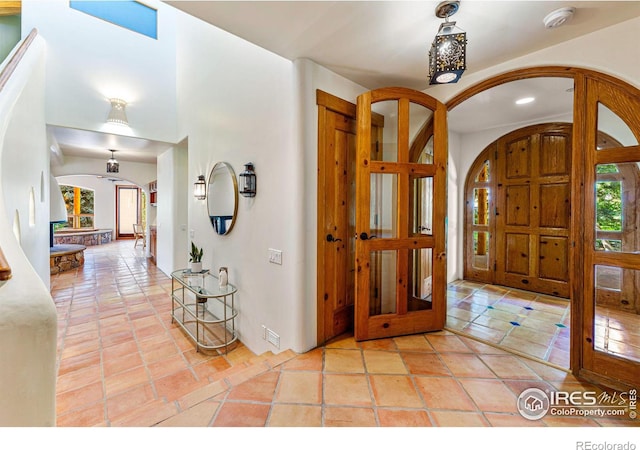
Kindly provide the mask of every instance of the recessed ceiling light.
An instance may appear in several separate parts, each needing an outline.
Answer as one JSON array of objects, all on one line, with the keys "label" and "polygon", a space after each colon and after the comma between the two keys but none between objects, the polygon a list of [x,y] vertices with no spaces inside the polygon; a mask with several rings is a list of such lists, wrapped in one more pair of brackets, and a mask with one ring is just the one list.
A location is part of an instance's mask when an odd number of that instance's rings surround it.
[{"label": "recessed ceiling light", "polygon": [[515,101],[516,104],[519,105],[527,104],[532,102],[536,99],[533,97],[525,97]]}]

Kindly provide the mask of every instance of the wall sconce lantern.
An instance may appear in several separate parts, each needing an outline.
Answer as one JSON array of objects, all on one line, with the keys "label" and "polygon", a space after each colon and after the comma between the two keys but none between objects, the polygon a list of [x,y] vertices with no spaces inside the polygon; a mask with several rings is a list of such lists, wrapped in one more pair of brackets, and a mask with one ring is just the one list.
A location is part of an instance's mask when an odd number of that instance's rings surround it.
[{"label": "wall sconce lantern", "polygon": [[443,1],[436,8],[436,16],[440,18],[444,18],[445,22],[441,24],[439,30],[434,39],[429,54],[429,84],[441,84],[456,83],[460,79],[462,74],[466,69],[466,43],[467,45],[466,33],[456,26],[456,22],[450,22],[449,17],[456,13],[459,8],[459,1]]},{"label": "wall sconce lantern", "polygon": [[206,199],[206,183],[204,175],[199,175],[197,180],[194,184],[194,197],[199,200],[203,200]]},{"label": "wall sconce lantern", "polygon": [[114,154],[115,150],[109,150],[113,153],[112,154],[111,158],[108,160],[106,169],[107,173],[118,173],[119,171],[119,164],[115,158],[114,159]]},{"label": "wall sconce lantern", "polygon": [[253,163],[249,163],[245,164],[245,170],[239,174],[240,180],[240,194],[246,197],[256,197],[256,176]]},{"label": "wall sconce lantern", "polygon": [[127,104],[127,102],[123,100],[115,98],[109,99],[111,105],[111,109],[108,115],[107,122],[125,126],[129,126],[128,120],[126,114],[125,108]]}]

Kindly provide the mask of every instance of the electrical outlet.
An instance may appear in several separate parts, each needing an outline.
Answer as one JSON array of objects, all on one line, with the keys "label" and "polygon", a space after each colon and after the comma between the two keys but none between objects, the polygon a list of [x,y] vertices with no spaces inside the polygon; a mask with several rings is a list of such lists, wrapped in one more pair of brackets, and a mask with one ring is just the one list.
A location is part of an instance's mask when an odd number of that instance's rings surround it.
[{"label": "electrical outlet", "polygon": [[282,251],[280,250],[269,248],[269,262],[275,264],[282,265]]}]

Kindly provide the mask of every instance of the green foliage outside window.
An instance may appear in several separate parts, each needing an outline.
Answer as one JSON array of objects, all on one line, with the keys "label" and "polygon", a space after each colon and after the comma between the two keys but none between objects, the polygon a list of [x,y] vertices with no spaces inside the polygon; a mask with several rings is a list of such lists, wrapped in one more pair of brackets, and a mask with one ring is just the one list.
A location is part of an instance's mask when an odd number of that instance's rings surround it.
[{"label": "green foliage outside window", "polygon": [[604,231],[622,231],[622,198],[621,193],[622,183],[619,181],[596,182],[596,213],[597,229]]},{"label": "green foliage outside window", "polygon": [[[80,188],[79,200],[75,194],[75,186],[61,185],[60,187],[67,211],[68,221],[55,227],[55,229],[68,228],[94,228],[94,190]],[[80,215],[74,215],[74,206],[76,201],[80,201]]]}]

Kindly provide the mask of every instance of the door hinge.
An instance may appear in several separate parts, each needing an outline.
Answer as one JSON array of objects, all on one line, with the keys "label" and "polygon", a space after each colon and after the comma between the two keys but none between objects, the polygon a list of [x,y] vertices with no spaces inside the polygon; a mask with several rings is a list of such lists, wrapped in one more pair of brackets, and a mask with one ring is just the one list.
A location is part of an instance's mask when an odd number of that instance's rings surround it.
[{"label": "door hinge", "polygon": [[376,286],[374,289],[374,298],[378,298],[378,289]]},{"label": "door hinge", "polygon": [[497,206],[495,209],[495,216],[498,216],[499,215]]},{"label": "door hinge", "polygon": [[379,151],[379,141],[376,141],[375,145],[375,149],[376,155]]},{"label": "door hinge", "polygon": [[497,271],[497,262],[494,262],[494,271]]}]

